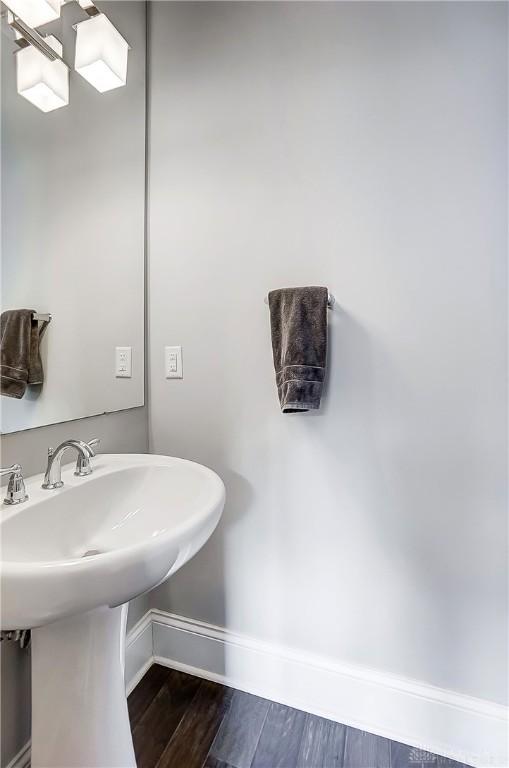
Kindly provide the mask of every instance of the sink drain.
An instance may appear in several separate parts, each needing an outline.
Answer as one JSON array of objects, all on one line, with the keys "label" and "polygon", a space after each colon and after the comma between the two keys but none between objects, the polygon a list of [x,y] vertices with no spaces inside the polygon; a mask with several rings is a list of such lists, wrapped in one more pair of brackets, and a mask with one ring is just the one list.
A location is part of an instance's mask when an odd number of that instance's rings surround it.
[{"label": "sink drain", "polygon": [[80,557],[85,558],[90,557],[96,555],[101,554],[101,551],[97,549],[91,549],[89,550],[88,550]]}]

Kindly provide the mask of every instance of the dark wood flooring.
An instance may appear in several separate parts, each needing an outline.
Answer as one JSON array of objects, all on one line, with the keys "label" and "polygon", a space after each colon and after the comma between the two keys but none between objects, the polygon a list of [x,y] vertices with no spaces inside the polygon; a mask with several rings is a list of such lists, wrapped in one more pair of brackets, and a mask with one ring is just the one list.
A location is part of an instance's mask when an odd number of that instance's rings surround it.
[{"label": "dark wood flooring", "polygon": [[129,696],[128,704],[138,768],[467,768],[452,760],[441,757],[254,696],[154,664]]}]

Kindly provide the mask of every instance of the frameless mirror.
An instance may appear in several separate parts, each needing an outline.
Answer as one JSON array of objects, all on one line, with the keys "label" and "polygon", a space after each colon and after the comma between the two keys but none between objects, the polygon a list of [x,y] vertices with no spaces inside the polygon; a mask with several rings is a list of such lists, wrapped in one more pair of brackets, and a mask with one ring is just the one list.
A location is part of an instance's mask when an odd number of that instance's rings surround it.
[{"label": "frameless mirror", "polygon": [[[44,382],[40,385],[27,387],[22,397],[1,396],[1,432],[6,433],[137,406],[144,404],[144,251],[145,229],[145,2],[130,1],[99,2],[92,16],[75,0],[62,5],[60,17],[36,29],[43,38],[50,35],[62,44],[62,58],[69,67],[68,104],[45,112],[35,102],[48,105],[42,85],[57,74],[36,71],[39,64],[32,51],[4,36],[2,40],[2,133],[1,137],[2,183],[1,298],[3,311],[27,308],[52,315],[40,343]],[[78,54],[80,72],[75,71],[76,25],[94,23],[87,28]],[[108,23],[99,21],[98,10],[129,45],[129,50],[115,38]],[[50,99],[66,97],[56,82]],[[99,35],[112,37],[111,50]],[[26,69],[23,57],[28,50],[30,67]],[[122,83],[126,55],[127,81]]]}]

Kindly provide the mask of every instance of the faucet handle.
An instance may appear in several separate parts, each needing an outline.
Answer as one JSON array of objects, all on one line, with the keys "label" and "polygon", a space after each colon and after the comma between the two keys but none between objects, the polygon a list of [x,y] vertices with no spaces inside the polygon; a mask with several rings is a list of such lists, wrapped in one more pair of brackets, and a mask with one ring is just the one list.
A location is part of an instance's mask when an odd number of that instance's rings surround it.
[{"label": "faucet handle", "polygon": [[96,452],[95,449],[99,446],[101,442],[100,438],[92,438],[88,443],[89,448],[91,448],[94,456]]},{"label": "faucet handle", "polygon": [[4,504],[9,505],[13,505],[21,503],[27,500],[28,496],[25,485],[21,465],[17,464],[13,464],[12,466],[0,469],[0,475],[11,473],[10,474],[6,495],[4,499]]},{"label": "faucet handle", "polygon": [[9,473],[13,473],[20,472],[21,470],[21,465],[20,465],[16,463],[8,467],[2,468],[0,468],[0,476],[2,476]]},{"label": "faucet handle", "polygon": [[[74,476],[87,476],[91,474],[93,470],[90,464],[90,457],[83,455],[79,454],[77,460]],[[99,438],[94,438],[86,444],[90,451],[91,456],[95,456],[95,449],[101,442]]]}]

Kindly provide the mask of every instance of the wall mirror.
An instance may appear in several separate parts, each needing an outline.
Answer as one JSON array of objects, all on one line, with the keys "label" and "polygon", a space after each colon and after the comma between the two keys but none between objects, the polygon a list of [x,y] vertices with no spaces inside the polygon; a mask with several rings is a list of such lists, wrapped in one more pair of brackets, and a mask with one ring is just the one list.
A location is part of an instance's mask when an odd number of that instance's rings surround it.
[{"label": "wall mirror", "polygon": [[[130,0],[98,3],[54,0],[41,3],[56,10],[57,17],[37,27],[37,33],[51,44],[55,38],[68,72],[68,93],[59,90],[58,74],[37,58],[17,59],[33,52],[31,46],[22,47],[11,36],[2,35],[2,129],[1,144],[2,178],[1,295],[2,311],[25,308],[52,315],[40,343],[44,380],[42,385],[28,386],[22,398],[0,397],[2,434],[138,406],[144,404],[144,252],[145,230],[145,3]],[[12,32],[17,0],[3,4],[2,32]],[[116,348],[131,349],[131,376],[123,369],[125,361]]]}]

